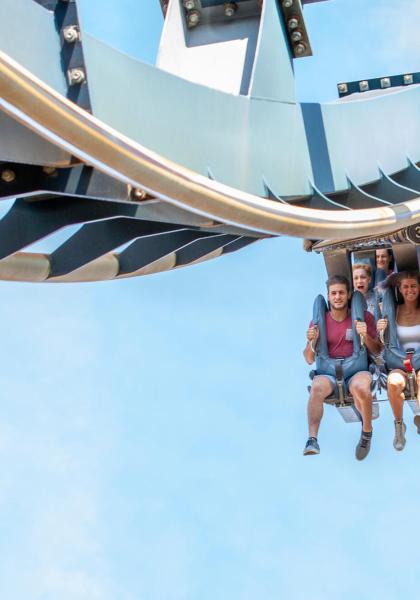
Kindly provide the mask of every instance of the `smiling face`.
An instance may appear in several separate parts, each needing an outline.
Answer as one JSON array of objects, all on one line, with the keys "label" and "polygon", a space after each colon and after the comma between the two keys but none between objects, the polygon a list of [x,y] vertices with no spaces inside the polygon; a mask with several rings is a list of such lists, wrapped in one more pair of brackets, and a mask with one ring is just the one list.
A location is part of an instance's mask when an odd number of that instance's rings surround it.
[{"label": "smiling face", "polygon": [[353,272],[353,283],[354,289],[365,295],[368,291],[371,278],[367,272],[364,268],[356,268]]},{"label": "smiling face", "polygon": [[348,304],[351,294],[347,290],[347,288],[345,284],[338,283],[330,285],[328,292],[328,299],[330,303],[332,309],[338,310],[342,310],[347,308]]},{"label": "smiling face", "polygon": [[380,250],[376,250],[376,265],[378,269],[382,269],[386,272],[388,272],[391,259],[391,257],[386,249],[378,249]]},{"label": "smiling face", "polygon": [[399,287],[400,292],[404,300],[404,303],[413,303],[417,302],[420,294],[420,285],[417,279],[408,278],[402,280]]}]

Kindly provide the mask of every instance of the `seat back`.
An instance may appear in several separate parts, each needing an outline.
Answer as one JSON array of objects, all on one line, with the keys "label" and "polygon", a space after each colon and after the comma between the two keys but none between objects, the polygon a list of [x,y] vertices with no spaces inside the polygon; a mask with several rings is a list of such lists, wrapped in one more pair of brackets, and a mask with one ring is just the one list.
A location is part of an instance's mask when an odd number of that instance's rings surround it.
[{"label": "seat back", "polygon": [[[355,320],[364,320],[365,301],[362,295],[357,291],[353,293],[351,304],[352,325],[353,339],[353,352],[351,356],[346,358],[342,362],[342,366],[344,378],[347,379],[359,371],[363,371],[368,369],[368,360],[366,348],[361,346],[360,338],[356,332],[355,325]],[[322,295],[318,295],[314,301],[312,322],[319,328],[319,337],[316,350],[316,370],[317,374],[321,374],[330,375],[335,377],[336,373],[335,365],[336,361],[328,355],[328,348],[325,316],[328,309],[325,299]]]},{"label": "seat back", "polygon": [[[398,338],[396,318],[396,300],[394,290],[390,288],[386,288],[383,295],[382,312],[383,318],[388,319],[388,326],[384,335],[385,342],[384,357],[388,370],[396,369],[400,369],[404,370],[404,366],[403,362],[406,357],[406,352],[401,346]],[[417,371],[420,367],[420,349],[418,349],[413,356],[411,361],[414,369]]]}]

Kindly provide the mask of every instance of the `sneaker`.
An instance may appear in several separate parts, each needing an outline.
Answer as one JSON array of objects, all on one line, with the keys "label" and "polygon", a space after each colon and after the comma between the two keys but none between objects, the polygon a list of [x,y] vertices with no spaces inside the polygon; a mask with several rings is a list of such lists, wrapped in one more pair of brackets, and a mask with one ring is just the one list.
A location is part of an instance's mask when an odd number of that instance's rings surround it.
[{"label": "sneaker", "polygon": [[355,454],[357,460],[363,460],[369,454],[372,436],[371,432],[370,434],[366,433],[362,431],[360,439],[356,447]]},{"label": "sneaker", "polygon": [[417,432],[420,436],[420,415],[416,415],[414,418],[414,423],[417,428]]},{"label": "sneaker", "polygon": [[404,449],[406,442],[405,434],[406,430],[406,426],[404,422],[395,420],[394,422],[395,428],[395,435],[393,443],[395,450],[400,451]]},{"label": "sneaker", "polygon": [[320,453],[320,448],[316,437],[309,437],[304,449],[303,454],[304,455],[315,455]]}]

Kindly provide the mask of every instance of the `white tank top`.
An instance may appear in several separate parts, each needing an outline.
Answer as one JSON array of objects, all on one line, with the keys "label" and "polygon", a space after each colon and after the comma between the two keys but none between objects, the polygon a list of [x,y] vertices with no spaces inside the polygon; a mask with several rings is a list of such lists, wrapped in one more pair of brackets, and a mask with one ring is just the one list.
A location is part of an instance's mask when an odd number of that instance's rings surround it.
[{"label": "white tank top", "polygon": [[400,343],[403,349],[406,350],[409,348],[416,350],[420,348],[420,324],[411,326],[402,326],[397,324],[397,332]]}]

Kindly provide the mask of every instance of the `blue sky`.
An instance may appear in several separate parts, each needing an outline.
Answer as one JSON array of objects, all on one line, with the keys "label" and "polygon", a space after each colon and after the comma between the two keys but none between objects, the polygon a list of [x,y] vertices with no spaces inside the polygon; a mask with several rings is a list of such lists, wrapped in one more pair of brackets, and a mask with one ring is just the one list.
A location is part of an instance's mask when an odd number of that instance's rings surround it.
[{"label": "blue sky", "polygon": [[[383,407],[380,421],[375,422],[372,452],[362,464],[353,459],[359,427],[345,424],[333,409],[327,409],[320,434],[321,456],[308,459],[301,455],[306,436],[307,368],[301,355],[313,297],[323,289],[325,276],[322,257],[303,253],[301,241],[283,238],[264,241],[224,258],[172,272],[124,281],[81,285],[0,283],[3,339],[0,349],[2,396],[0,415],[0,593],[9,600],[273,600],[277,598],[323,600],[418,598],[416,558],[420,528],[414,511],[420,492],[418,473],[420,443],[407,410],[408,442],[403,454],[392,448],[393,427],[389,408]],[[303,99],[334,98],[336,82],[420,69],[418,36],[419,4],[406,0],[392,1],[333,0],[306,8],[307,19],[316,57],[297,64],[299,94]],[[86,0],[83,4],[85,26],[96,35],[142,59],[153,63],[162,22],[158,0]]]}]

